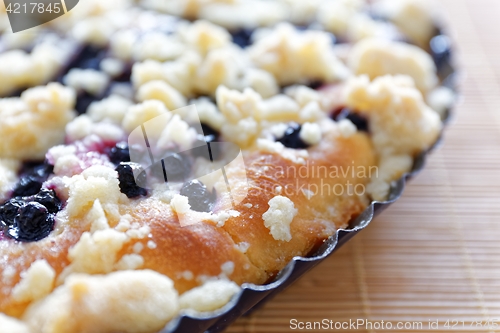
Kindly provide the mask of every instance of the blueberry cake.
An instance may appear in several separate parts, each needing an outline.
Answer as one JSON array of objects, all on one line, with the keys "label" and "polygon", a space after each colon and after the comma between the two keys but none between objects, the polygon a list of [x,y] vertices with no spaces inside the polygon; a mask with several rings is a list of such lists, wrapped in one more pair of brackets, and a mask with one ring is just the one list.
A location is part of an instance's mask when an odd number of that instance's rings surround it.
[{"label": "blueberry cake", "polygon": [[[141,0],[84,0],[70,12],[42,26],[12,35],[4,6],[0,12],[0,332],[54,333],[59,332],[157,332],[178,314],[219,311],[236,294],[243,283],[266,284],[295,256],[309,255],[339,228],[344,228],[372,202],[386,200],[392,183],[412,168],[414,158],[434,144],[441,130],[443,116],[455,97],[446,83],[450,57],[450,40],[440,32],[433,5],[421,0]],[[166,151],[159,174],[147,170],[135,159],[129,137],[148,122],[148,148]],[[141,179],[162,179],[162,169],[166,178],[150,186],[142,185]],[[168,118],[168,125],[158,122],[159,117]],[[221,148],[225,142],[238,150]]]}]

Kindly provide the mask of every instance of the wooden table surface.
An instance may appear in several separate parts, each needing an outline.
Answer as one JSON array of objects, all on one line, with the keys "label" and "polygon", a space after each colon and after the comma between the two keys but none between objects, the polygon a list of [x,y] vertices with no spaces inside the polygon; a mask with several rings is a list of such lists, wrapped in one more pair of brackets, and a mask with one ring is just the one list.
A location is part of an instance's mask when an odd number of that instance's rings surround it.
[{"label": "wooden table surface", "polygon": [[[459,53],[459,63],[464,72],[461,89],[463,97],[443,144],[430,158],[426,170],[411,183],[402,199],[386,211],[364,231],[291,287],[251,315],[240,319],[228,329],[227,333],[287,332],[296,331],[290,323],[327,320],[329,325],[345,325],[338,332],[500,332],[500,175],[498,171],[500,162],[500,0],[441,0]],[[350,320],[361,325],[346,327]],[[328,330],[316,329],[307,332],[319,332]]]}]

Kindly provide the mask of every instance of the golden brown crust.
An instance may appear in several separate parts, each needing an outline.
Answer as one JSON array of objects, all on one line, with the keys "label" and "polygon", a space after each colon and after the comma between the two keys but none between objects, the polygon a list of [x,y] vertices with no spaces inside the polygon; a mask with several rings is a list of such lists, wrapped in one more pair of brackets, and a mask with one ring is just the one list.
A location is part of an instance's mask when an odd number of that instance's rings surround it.
[{"label": "golden brown crust", "polygon": [[[246,256],[236,248],[234,242],[225,230],[208,223],[202,223],[186,226],[181,226],[176,215],[172,211],[169,205],[156,200],[145,200],[135,208],[132,214],[135,221],[150,227],[152,238],[156,245],[156,249],[151,249],[146,246],[141,253],[145,261],[143,267],[152,269],[169,277],[174,281],[176,289],[181,293],[199,285],[203,282],[195,277],[212,277],[221,275],[221,266],[229,261],[234,263],[234,273],[228,277],[240,284],[246,282],[261,283],[265,282],[266,278],[262,271],[251,264]],[[187,271],[192,273],[194,279],[186,279],[182,273]],[[121,251],[125,254],[131,252],[130,247],[126,247]]]},{"label": "golden brown crust", "polygon": [[[278,154],[263,154],[255,153],[246,159],[248,176],[251,186],[247,197],[237,209],[242,214],[238,217],[229,219],[223,227],[233,238],[237,242],[245,242],[249,244],[247,254],[253,264],[262,269],[271,277],[278,273],[295,256],[305,256],[315,249],[338,228],[346,226],[350,219],[360,213],[366,206],[367,198],[355,196],[338,196],[333,193],[334,185],[339,184],[338,189],[346,189],[348,183],[355,184],[368,182],[370,179],[354,178],[319,177],[312,173],[324,170],[320,167],[337,167],[346,171],[348,167],[359,166],[367,168],[376,164],[368,137],[364,134],[359,133],[347,139],[337,139],[311,149],[307,165],[295,165]],[[268,201],[278,194],[274,189],[278,186],[282,187],[282,193],[293,202],[298,212],[290,226],[292,238],[289,242],[276,240],[270,234],[269,229],[265,227],[262,216],[269,208]],[[304,191],[312,190],[314,195],[309,199]],[[309,177],[295,177],[301,172]],[[244,204],[251,204],[252,208],[246,208]],[[314,193],[318,187],[320,192]]]}]

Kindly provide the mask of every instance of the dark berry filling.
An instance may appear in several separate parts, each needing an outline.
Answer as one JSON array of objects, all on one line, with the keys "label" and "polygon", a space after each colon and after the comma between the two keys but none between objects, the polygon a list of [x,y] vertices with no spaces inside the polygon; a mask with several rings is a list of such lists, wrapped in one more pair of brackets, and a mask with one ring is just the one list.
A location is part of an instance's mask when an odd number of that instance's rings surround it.
[{"label": "dark berry filling", "polygon": [[3,227],[7,227],[13,224],[13,222],[15,218],[18,214],[19,213],[19,209],[25,205],[25,203],[22,199],[18,198],[13,198],[1,206],[0,207],[0,218]]},{"label": "dark berry filling", "polygon": [[200,212],[210,212],[213,208],[216,198],[215,189],[211,193],[205,185],[201,182],[197,180],[193,180],[185,183],[182,187],[180,191],[181,195],[188,197],[191,209]]},{"label": "dark berry filling", "polygon": [[170,182],[174,182],[183,181],[188,177],[191,172],[191,168],[192,164],[190,159],[187,155],[179,153],[173,153],[167,157],[162,160],[162,165],[164,173],[164,176],[166,176],[166,181]]},{"label": "dark berry filling", "polygon": [[[84,69],[90,69],[99,71],[101,62],[104,58],[107,51],[104,49],[93,46],[87,45],[80,52],[68,65],[63,73],[59,78],[59,82],[62,82],[64,75],[66,75],[68,71],[75,68]],[[100,100],[105,96],[95,96],[84,91],[78,93],[75,109],[80,114],[86,113],[88,108],[92,102]]]},{"label": "dark berry filling", "polygon": [[45,182],[53,171],[53,166],[45,162],[44,164],[35,166],[28,169],[22,173],[20,179],[13,192],[13,197],[22,196],[26,196],[33,195],[39,192],[42,186],[43,182]]},{"label": "dark berry filling", "polygon": [[114,82],[121,82],[121,83],[125,82],[129,82],[131,81],[132,67],[131,65],[127,65],[124,71],[118,76],[114,78]]},{"label": "dark berry filling", "polygon": [[211,145],[211,143],[219,141],[220,133],[207,125],[203,124],[202,125],[203,134],[198,136],[198,141],[201,145],[192,149],[190,154],[194,157],[202,157],[213,162],[214,161],[218,160],[222,157],[222,153],[218,145]]},{"label": "dark berry filling", "polygon": [[[140,165],[136,163],[126,162],[121,162],[115,170],[118,172],[118,175],[120,191],[125,194],[129,198],[133,198],[147,195],[147,190],[143,188],[138,186],[138,184],[146,184],[146,173],[142,169]],[[137,183],[134,176],[134,169],[138,175]]]},{"label": "dark berry filling", "polygon": [[219,132],[208,125],[204,124],[201,125],[203,133],[205,137],[205,141],[207,142],[211,142],[218,141],[219,137]]},{"label": "dark berry filling", "polygon": [[35,195],[34,195],[32,200],[41,204],[46,207],[49,212],[53,214],[55,214],[60,211],[62,207],[62,203],[56,195],[54,190],[45,189],[41,189],[39,193]]},{"label": "dark berry filling", "polygon": [[81,51],[71,62],[68,67],[70,68],[92,69],[99,70],[101,60],[103,59],[105,51],[99,48],[93,46],[87,45]]},{"label": "dark berry filling", "polygon": [[103,96],[95,96],[85,91],[83,91],[78,94],[75,108],[79,115],[86,113],[88,108],[92,102],[94,102],[102,99]]},{"label": "dark berry filling", "polygon": [[341,108],[337,110],[332,114],[332,118],[336,121],[339,121],[343,119],[347,119],[351,121],[357,128],[360,131],[368,132],[369,131],[369,127],[368,120],[363,116],[357,113],[352,112],[349,108]]},{"label": "dark berry filling", "polygon": [[311,81],[307,86],[312,89],[316,89],[314,90],[321,88],[324,84],[324,82],[319,80],[314,80],[316,81]]},{"label": "dark berry filling", "polygon": [[35,202],[28,202],[18,209],[17,215],[13,220],[11,224],[8,225],[7,230],[7,235],[15,240],[27,242],[37,241],[47,237],[53,228],[54,224],[54,217],[42,204]]},{"label": "dark berry filling", "polygon": [[110,149],[108,156],[109,154],[110,161],[115,164],[118,164],[122,162],[130,162],[130,154],[128,144],[125,142],[121,142],[114,145],[116,146]]},{"label": "dark berry filling", "polygon": [[241,29],[232,33],[232,38],[233,42],[242,48],[245,48],[252,44],[252,39],[251,41],[252,33],[255,31],[252,29]]},{"label": "dark berry filling", "polygon": [[3,227],[5,235],[18,241],[29,242],[37,241],[47,237],[54,227],[54,215],[61,210],[62,205],[60,201],[53,190],[45,189],[41,189],[40,192],[33,196],[12,198],[0,207],[0,214],[1,226]]},{"label": "dark berry filling", "polygon": [[308,148],[308,146],[300,137],[301,126],[299,124],[293,123],[286,130],[283,137],[276,140],[277,142],[281,142],[285,147],[297,149],[304,149]]}]

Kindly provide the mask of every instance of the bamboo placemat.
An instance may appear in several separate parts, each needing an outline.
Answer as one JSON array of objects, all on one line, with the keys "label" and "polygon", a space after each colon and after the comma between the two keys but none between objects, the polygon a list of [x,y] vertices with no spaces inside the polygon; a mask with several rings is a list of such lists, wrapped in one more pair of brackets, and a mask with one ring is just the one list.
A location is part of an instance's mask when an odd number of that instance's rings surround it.
[{"label": "bamboo placemat", "polygon": [[[386,211],[364,231],[355,237],[337,252],[287,290],[248,317],[242,318],[228,329],[228,333],[286,332],[299,331],[298,326],[290,326],[290,321],[294,319],[301,322],[331,320],[328,324],[362,320],[371,324],[341,328],[335,331],[358,332],[500,332],[500,176],[499,170],[500,159],[500,0],[441,0],[460,54],[461,67],[466,73],[461,89],[464,100],[456,110],[455,118],[446,134],[445,144],[433,153],[424,172],[411,182],[402,199]],[[487,322],[495,319],[498,327],[488,328]],[[409,328],[399,329],[398,321]],[[313,329],[308,332],[319,332],[327,330]]]}]

